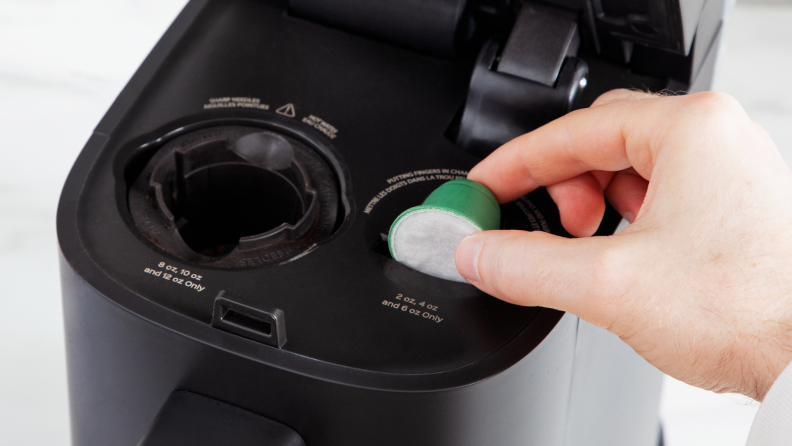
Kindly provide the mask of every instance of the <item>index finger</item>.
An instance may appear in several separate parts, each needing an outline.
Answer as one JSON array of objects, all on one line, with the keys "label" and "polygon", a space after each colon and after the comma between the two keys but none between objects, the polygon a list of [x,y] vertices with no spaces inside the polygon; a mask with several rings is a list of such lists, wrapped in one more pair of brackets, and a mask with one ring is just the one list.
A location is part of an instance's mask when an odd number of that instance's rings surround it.
[{"label": "index finger", "polygon": [[600,97],[591,108],[574,111],[534,131],[519,137],[503,145],[470,171],[468,178],[485,184],[496,196],[500,202],[511,201],[539,187],[554,184],[593,170],[618,171],[632,167],[646,179],[650,178],[657,152],[668,129],[679,117],[680,99],[686,97],[660,97],[651,94],[621,90],[615,90]]}]

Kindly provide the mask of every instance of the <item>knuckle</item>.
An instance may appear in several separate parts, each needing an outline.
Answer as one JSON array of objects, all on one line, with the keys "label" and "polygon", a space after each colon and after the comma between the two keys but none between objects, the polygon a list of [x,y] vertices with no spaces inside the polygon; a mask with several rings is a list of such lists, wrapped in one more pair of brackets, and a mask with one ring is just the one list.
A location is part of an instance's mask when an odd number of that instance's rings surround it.
[{"label": "knuckle", "polygon": [[631,262],[629,252],[617,245],[609,244],[600,248],[592,255],[586,276],[588,284],[584,289],[583,297],[588,303],[604,308],[608,307],[616,309],[625,305],[625,284],[628,280]]},{"label": "knuckle", "polygon": [[526,304],[534,304],[535,294],[536,287],[534,286],[536,271],[529,266],[532,262],[529,258],[531,254],[530,242],[533,238],[532,234],[521,234],[516,232],[502,238],[499,242],[497,250],[488,254],[482,265],[481,277],[487,285],[500,297],[515,303]]},{"label": "knuckle", "polygon": [[517,266],[524,263],[518,260],[525,255],[521,242],[512,238],[508,243],[504,244],[501,250],[492,265],[492,281],[491,285],[500,292],[509,295],[513,295],[521,291],[522,273]]},{"label": "knuckle", "polygon": [[608,291],[618,279],[618,264],[620,259],[620,255],[614,248],[605,248],[592,257],[587,279],[590,285],[590,297],[599,299],[609,294]]},{"label": "knuckle", "polygon": [[611,102],[612,101],[622,99],[629,94],[629,90],[619,89],[615,89],[606,92],[602,94],[596,99],[595,104]]},{"label": "knuckle", "polygon": [[592,105],[593,107],[623,100],[632,100],[641,99],[645,97],[652,96],[647,93],[635,90],[625,89],[614,89],[602,94],[596,99]]},{"label": "knuckle", "polygon": [[698,118],[707,121],[723,121],[738,116],[742,118],[745,114],[742,108],[736,99],[725,93],[712,91],[707,91],[690,95],[686,98],[688,103],[686,109],[689,114],[693,114]]}]

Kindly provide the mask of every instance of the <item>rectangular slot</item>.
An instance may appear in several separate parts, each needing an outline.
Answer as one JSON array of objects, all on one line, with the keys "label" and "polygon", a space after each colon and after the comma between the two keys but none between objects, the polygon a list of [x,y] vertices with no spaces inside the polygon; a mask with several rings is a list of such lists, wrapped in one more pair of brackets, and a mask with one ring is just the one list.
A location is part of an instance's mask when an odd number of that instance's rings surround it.
[{"label": "rectangular slot", "polygon": [[282,348],[286,341],[285,313],[281,310],[276,308],[257,308],[246,305],[233,300],[227,295],[226,291],[221,291],[215,299],[211,325],[216,328],[239,336],[278,348]]},{"label": "rectangular slot", "polygon": [[270,336],[272,332],[272,325],[270,322],[258,319],[236,311],[232,309],[226,308],[222,317],[222,321],[229,325],[232,325],[245,330],[259,333],[268,336]]}]

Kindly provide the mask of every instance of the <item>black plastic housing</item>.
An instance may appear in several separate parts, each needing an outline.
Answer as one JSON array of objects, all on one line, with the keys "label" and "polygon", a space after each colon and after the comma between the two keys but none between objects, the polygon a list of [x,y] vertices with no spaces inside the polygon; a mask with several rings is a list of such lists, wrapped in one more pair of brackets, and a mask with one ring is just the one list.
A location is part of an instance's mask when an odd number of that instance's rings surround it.
[{"label": "black plastic housing", "polygon": [[[97,127],[71,171],[60,199],[58,218],[73,444],[79,446],[154,444],[158,434],[189,429],[188,405],[177,402],[189,392],[205,399],[208,419],[221,424],[235,413],[252,421],[243,429],[283,425],[310,446],[403,445],[449,446],[508,445],[655,445],[658,433],[657,411],[661,375],[613,335],[562,312],[509,305],[472,287],[423,275],[391,260],[383,236],[398,213],[420,202],[443,181],[464,176],[481,159],[455,144],[473,73],[487,34],[458,45],[456,57],[440,56],[379,33],[316,18],[306,11],[315,2],[263,0],[192,0],[169,29]],[[182,238],[198,199],[212,181],[187,182],[192,172],[228,164],[272,178],[283,175],[294,199],[281,227],[239,225],[240,242],[212,252]],[[589,68],[589,85],[577,104],[585,107],[600,92],[615,86],[664,88],[668,77],[631,73],[630,68],[582,50],[578,55]],[[568,237],[548,192],[541,189],[502,207],[503,228],[544,231]],[[240,147],[229,130],[278,135],[311,155],[282,164],[278,153]],[[426,47],[445,48],[458,36],[458,25],[438,19],[440,36]],[[210,156],[191,156],[193,138],[203,138],[208,131],[227,136],[211,140]],[[612,234],[621,218],[609,207],[597,235]],[[320,203],[333,203],[334,217],[310,214],[314,191]],[[515,113],[495,104],[492,111],[512,120]],[[391,30],[403,29],[403,16],[394,16]],[[308,243],[296,243],[303,234],[319,234]],[[230,212],[216,196],[212,209]],[[244,186],[224,170],[220,177]],[[308,215],[311,225],[300,226],[301,216]],[[183,155],[162,152],[178,146]],[[544,119],[567,111],[567,104]],[[257,444],[250,436],[238,445]]]},{"label": "black plastic housing", "polygon": [[388,0],[344,0],[329,2],[321,0],[289,0],[290,11],[297,16],[365,35],[412,49],[447,58],[455,57],[475,29],[467,10],[467,0],[402,0],[395,2]]},{"label": "black plastic housing", "polygon": [[281,424],[227,404],[185,391],[178,391],[173,393],[158,414],[151,429],[141,442],[139,446],[162,446],[206,444],[216,446],[236,446],[242,444],[261,444],[265,438],[268,446],[306,446],[301,437],[291,429]]}]

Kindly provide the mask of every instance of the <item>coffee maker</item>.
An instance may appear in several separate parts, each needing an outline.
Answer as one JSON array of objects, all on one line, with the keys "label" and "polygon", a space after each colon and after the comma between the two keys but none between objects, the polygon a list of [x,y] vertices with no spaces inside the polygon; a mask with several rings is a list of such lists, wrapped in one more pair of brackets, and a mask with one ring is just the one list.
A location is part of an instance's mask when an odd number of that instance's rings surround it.
[{"label": "coffee maker", "polygon": [[[515,306],[485,295],[472,286],[427,276],[391,260],[387,247],[388,227],[400,212],[419,203],[442,182],[465,177],[470,168],[498,146],[592,101],[607,90],[626,87],[678,95],[709,88],[718,52],[724,13],[724,0],[334,0],[190,0],[93,132],[69,175],[59,202],[58,221],[73,445],[268,445],[272,446],[399,445],[655,445],[662,442],[658,413],[661,374],[614,336],[572,315],[545,308]],[[503,228],[567,235],[547,191],[542,188],[501,207]],[[613,234],[621,219],[610,206],[596,235]]]}]

